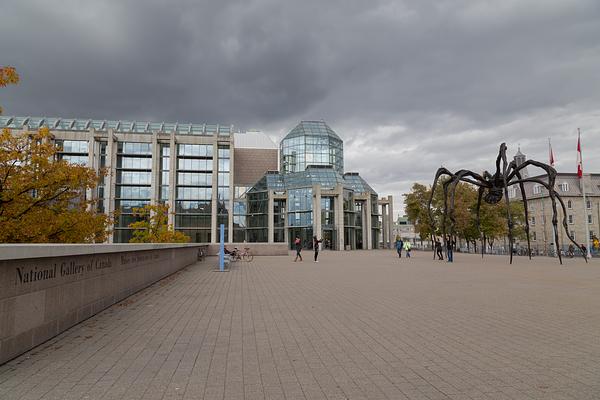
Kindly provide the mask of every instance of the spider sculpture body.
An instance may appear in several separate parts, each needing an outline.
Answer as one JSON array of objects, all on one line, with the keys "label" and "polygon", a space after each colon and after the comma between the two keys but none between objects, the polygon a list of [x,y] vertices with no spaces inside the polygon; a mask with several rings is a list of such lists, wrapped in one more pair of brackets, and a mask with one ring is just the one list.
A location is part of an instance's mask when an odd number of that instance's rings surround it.
[{"label": "spider sculpture body", "polygon": [[[563,212],[562,224],[568,237],[578,249],[583,250],[569,235],[566,217],[566,208],[564,202],[554,188],[557,173],[555,169],[549,165],[533,160],[527,160],[519,165],[514,161],[508,162],[506,155],[507,146],[502,142],[496,162],[496,169],[494,175],[486,171],[481,175],[469,170],[460,170],[454,173],[441,166],[437,171],[433,184],[428,204],[428,209],[431,225],[435,228],[431,207],[434,193],[439,180],[443,177],[449,178],[442,183],[443,191],[444,207],[442,221],[442,229],[443,237],[446,238],[446,220],[450,220],[449,234],[453,233],[455,222],[454,213],[455,189],[459,182],[466,182],[478,187],[478,199],[476,209],[476,221],[481,237],[480,220],[480,209],[482,200],[489,204],[497,204],[504,198],[506,203],[508,230],[508,235],[510,246],[510,263],[512,263],[513,253],[513,220],[510,212],[508,190],[509,186],[518,185],[520,189],[525,211],[525,231],[527,239],[528,253],[531,259],[531,252],[527,200],[524,183],[536,183],[542,186],[548,191],[552,206],[552,222],[554,229],[554,241],[558,244],[558,223],[557,200],[561,207]],[[547,176],[547,182],[537,177],[530,178],[522,176],[521,171],[528,166],[533,166],[542,169]],[[559,261],[562,265],[562,257],[558,251]],[[482,244],[482,258],[484,248]]]}]

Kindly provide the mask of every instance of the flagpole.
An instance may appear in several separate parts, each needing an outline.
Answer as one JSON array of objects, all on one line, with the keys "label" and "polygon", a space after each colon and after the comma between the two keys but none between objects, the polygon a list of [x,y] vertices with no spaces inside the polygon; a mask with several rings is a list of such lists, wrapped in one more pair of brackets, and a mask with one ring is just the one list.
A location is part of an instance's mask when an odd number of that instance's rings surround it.
[{"label": "flagpole", "polygon": [[587,254],[584,256],[588,257],[588,254],[591,254],[588,216],[586,195],[585,190],[585,186],[583,174],[583,168],[582,155],[580,141],[580,130],[578,127],[578,148],[579,164],[581,169],[580,182],[580,188],[582,192],[583,202],[583,207],[584,213],[583,213],[585,224],[586,249]]}]

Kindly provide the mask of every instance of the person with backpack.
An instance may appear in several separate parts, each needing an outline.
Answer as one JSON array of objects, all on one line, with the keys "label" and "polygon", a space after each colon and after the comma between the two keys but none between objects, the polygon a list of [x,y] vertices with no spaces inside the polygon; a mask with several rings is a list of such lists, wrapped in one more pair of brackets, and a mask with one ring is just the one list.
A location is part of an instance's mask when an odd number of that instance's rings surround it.
[{"label": "person with backpack", "polygon": [[403,246],[406,253],[406,257],[409,258],[411,257],[410,253],[411,251],[411,247],[412,247],[409,241],[408,240],[404,242],[404,246]]},{"label": "person with backpack", "polygon": [[400,259],[402,255],[402,251],[404,243],[403,243],[402,239],[398,236],[396,239],[396,241],[395,246],[399,257]]},{"label": "person with backpack", "polygon": [[318,263],[318,259],[319,249],[320,244],[323,240],[322,239],[320,240],[317,239],[317,236],[314,236],[313,239],[314,257],[314,262],[317,263]]},{"label": "person with backpack", "polygon": [[296,237],[294,243],[296,251],[296,256],[294,260],[295,263],[299,258],[302,263],[303,260],[301,254],[302,247],[302,243],[301,239],[297,236]]}]

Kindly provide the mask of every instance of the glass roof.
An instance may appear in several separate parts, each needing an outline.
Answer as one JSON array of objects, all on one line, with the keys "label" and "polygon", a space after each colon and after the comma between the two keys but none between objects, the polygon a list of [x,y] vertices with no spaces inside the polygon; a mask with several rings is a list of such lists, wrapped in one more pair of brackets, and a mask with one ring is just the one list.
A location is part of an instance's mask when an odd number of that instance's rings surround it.
[{"label": "glass roof", "polygon": [[144,133],[149,134],[155,132],[164,133],[168,134],[173,133],[180,135],[230,135],[237,132],[232,125],[176,123],[162,122],[132,121],[101,120],[83,119],[47,118],[49,117],[28,117],[0,116],[0,129],[4,128],[37,130],[41,127],[47,127],[52,130],[71,131],[87,131],[91,128],[102,133],[112,128],[115,132],[122,133]]},{"label": "glass roof", "polygon": [[298,125],[289,132],[284,139],[300,136],[329,136],[341,141],[342,140],[325,122],[321,121],[301,121]]},{"label": "glass roof", "polygon": [[344,174],[345,187],[351,189],[355,192],[360,193],[377,193],[373,189],[358,173],[354,172]]},{"label": "glass roof", "polygon": [[342,184],[344,188],[351,190],[357,193],[376,193],[365,180],[356,173],[347,173],[342,176],[334,169],[330,167],[316,166],[309,166],[305,171],[292,173],[282,174],[275,171],[266,173],[250,190],[250,192],[256,192],[269,190],[280,191],[291,189],[307,187],[311,187],[316,184],[320,185],[324,189],[334,189],[338,184]]}]

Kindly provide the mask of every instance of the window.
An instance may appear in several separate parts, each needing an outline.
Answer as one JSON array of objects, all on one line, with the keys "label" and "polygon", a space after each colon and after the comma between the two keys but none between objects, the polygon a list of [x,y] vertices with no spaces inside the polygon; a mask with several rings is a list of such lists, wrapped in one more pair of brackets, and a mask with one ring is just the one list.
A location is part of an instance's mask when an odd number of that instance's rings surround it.
[{"label": "window", "polygon": [[576,240],[575,237],[575,233],[576,232],[572,231],[570,232],[570,236],[572,240]]},{"label": "window", "polygon": [[568,216],[568,222],[569,224],[573,224],[573,216],[574,215],[570,214]]},{"label": "window", "polygon": [[588,219],[588,223],[591,224],[593,223],[592,215],[590,214],[588,214],[587,219]]},{"label": "window", "polygon": [[586,200],[586,207],[587,209],[591,209],[591,202],[590,200]]},{"label": "window", "polygon": [[542,186],[538,184],[537,184],[533,186],[533,194],[541,194],[542,192]]},{"label": "window", "polygon": [[573,201],[569,200],[567,202],[567,207],[568,209],[572,209],[572,202]]},{"label": "window", "polygon": [[535,221],[535,216],[533,216],[529,219],[531,220],[531,224],[532,226],[535,225],[536,219]]},{"label": "window", "polygon": [[537,240],[537,236],[535,231],[533,232],[532,233],[532,240],[535,241]]},{"label": "window", "polygon": [[589,231],[589,238],[592,242],[594,239],[595,235],[594,231]]},{"label": "window", "polygon": [[564,182],[559,185],[559,187],[560,191],[564,192],[568,192],[569,190],[569,184],[565,182]]}]

